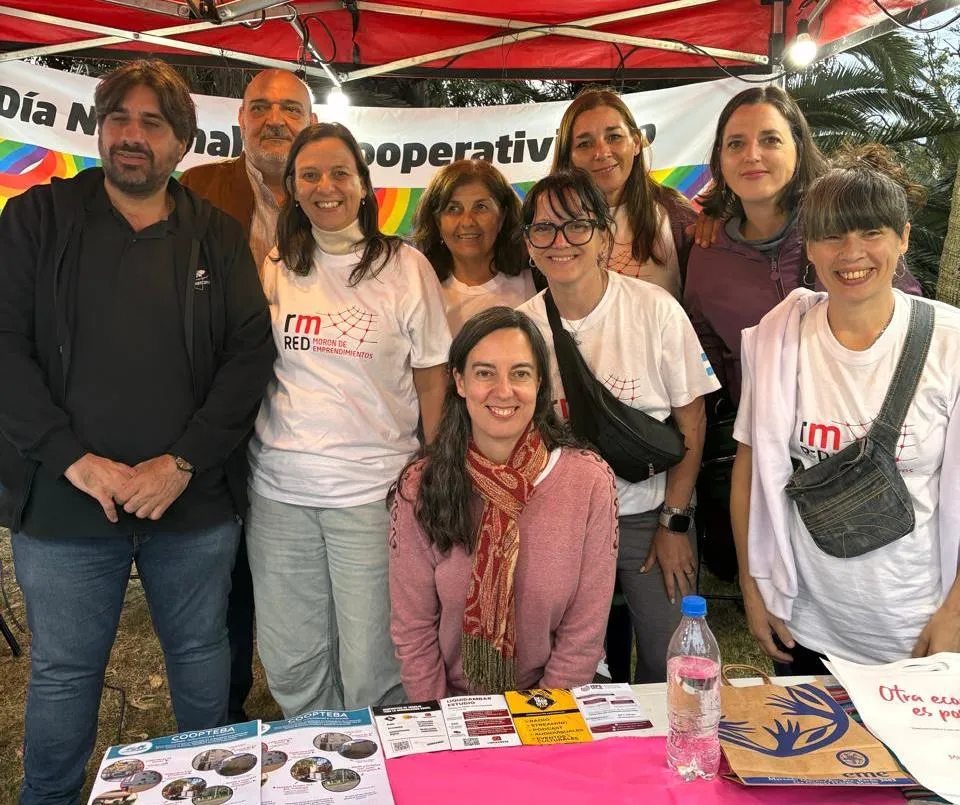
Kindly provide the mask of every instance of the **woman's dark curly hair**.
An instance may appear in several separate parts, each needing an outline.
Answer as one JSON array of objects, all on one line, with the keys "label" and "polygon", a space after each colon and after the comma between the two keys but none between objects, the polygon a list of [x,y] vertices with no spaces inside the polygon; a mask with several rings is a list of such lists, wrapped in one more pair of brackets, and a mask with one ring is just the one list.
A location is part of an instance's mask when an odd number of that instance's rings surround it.
[{"label": "woman's dark curly hair", "polygon": [[[423,453],[426,459],[415,507],[416,517],[430,543],[446,554],[454,545],[462,545],[469,554],[475,549],[478,523],[472,521],[470,510],[472,484],[467,469],[468,444],[472,434],[472,424],[464,398],[458,392],[454,372],[462,376],[466,372],[469,353],[483,338],[501,329],[520,329],[530,345],[539,382],[532,420],[548,450],[563,446],[580,447],[566,425],[560,421],[553,408],[553,391],[550,379],[550,358],[544,338],[535,323],[523,313],[502,305],[485,310],[468,320],[452,342],[449,358],[450,375],[441,419],[433,442]],[[402,470],[397,486],[401,495],[408,471],[419,459]]]},{"label": "woman's dark curly hair", "polygon": [[453,273],[453,257],[441,238],[439,218],[456,190],[466,184],[479,182],[483,184],[502,212],[503,221],[495,242],[490,273],[516,276],[528,268],[520,221],[520,201],[510,184],[499,170],[487,161],[466,159],[456,161],[442,168],[434,175],[419,201],[413,220],[414,229],[410,236],[412,243],[427,257],[442,283]]},{"label": "woman's dark curly hair", "polygon": [[364,192],[364,200],[359,209],[358,217],[364,245],[360,261],[350,274],[349,283],[352,287],[368,276],[376,277],[383,267],[400,248],[402,241],[399,237],[385,235],[380,231],[378,221],[378,205],[369,170],[357,141],[346,127],[338,123],[321,123],[308,126],[299,133],[293,142],[283,175],[284,199],[277,223],[277,246],[280,258],[288,269],[303,277],[310,273],[316,245],[310,220],[300,207],[295,196],[295,177],[296,159],[300,151],[310,143],[328,138],[339,139],[352,154]]}]

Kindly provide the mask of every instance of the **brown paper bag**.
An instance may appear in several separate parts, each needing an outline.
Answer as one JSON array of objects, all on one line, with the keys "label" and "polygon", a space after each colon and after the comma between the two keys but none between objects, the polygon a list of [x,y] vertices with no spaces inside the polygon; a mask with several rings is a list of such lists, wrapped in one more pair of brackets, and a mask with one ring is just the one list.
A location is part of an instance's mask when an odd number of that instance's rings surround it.
[{"label": "brown paper bag", "polygon": [[863,727],[852,719],[818,681],[785,687],[772,684],[765,677],[765,684],[751,687],[731,687],[726,677],[729,667],[724,667],[724,680],[727,684],[721,688],[721,720],[719,730],[722,750],[730,767],[729,778],[747,785],[859,785],[893,787],[914,785],[914,781],[899,765],[887,749]]}]

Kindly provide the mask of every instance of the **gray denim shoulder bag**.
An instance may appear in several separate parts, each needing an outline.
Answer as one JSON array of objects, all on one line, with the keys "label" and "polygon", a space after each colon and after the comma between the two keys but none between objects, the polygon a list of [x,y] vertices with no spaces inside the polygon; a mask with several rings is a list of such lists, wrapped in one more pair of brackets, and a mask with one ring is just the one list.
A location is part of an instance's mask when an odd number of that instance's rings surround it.
[{"label": "gray denim shoulder bag", "polygon": [[840,558],[856,557],[896,541],[915,530],[915,517],[912,499],[897,468],[897,448],[907,411],[912,401],[925,364],[934,329],[934,308],[913,297],[906,340],[881,409],[867,434],[832,456],[809,468],[794,471],[784,491],[796,504],[801,518],[817,546],[827,554]]}]

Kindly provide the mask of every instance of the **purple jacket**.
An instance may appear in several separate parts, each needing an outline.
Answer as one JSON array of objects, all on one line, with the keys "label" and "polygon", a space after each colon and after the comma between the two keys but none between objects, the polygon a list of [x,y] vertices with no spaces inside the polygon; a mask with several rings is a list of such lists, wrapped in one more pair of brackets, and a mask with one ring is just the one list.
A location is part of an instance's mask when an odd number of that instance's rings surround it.
[{"label": "purple jacket", "polygon": [[[706,249],[693,245],[688,261],[683,303],[717,376],[735,406],[739,404],[741,377],[740,353],[741,330],[755,325],[792,290],[804,286],[823,290],[806,258],[801,227],[796,222],[787,233],[779,248],[771,254],[763,254],[750,246],[733,240],[722,227],[716,242]],[[918,281],[907,269],[903,276],[894,280],[895,286],[909,294],[922,295]]]}]

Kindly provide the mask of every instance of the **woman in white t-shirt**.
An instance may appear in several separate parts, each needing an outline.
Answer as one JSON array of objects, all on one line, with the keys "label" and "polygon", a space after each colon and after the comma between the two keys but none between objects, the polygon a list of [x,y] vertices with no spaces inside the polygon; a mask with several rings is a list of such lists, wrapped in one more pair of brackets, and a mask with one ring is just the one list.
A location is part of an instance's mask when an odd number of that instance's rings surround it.
[{"label": "woman in white t-shirt", "polygon": [[428,441],[435,431],[443,401],[450,338],[439,284],[428,262],[418,251],[379,231],[377,202],[365,161],[354,137],[340,124],[323,123],[307,127],[293,142],[284,177],[285,198],[278,222],[277,248],[264,262],[263,278],[278,352],[274,376],[258,416],[250,449],[250,511],[246,537],[255,592],[258,646],[272,694],[288,717],[313,709],[347,709],[404,698],[389,630],[389,611],[386,495],[394,479],[418,447],[417,428],[420,416]]},{"label": "woman in white t-shirt", "polygon": [[440,169],[434,176],[418,202],[411,239],[430,261],[443,287],[448,322],[455,336],[468,318],[493,306],[516,307],[534,295],[536,291],[522,240],[519,198],[501,172],[485,160],[458,160]]},{"label": "woman in white t-shirt", "polygon": [[644,155],[649,140],[637,124],[630,109],[618,94],[609,89],[587,88],[578,94],[565,111],[558,129],[551,172],[576,167],[587,170],[604,194],[613,219],[612,236],[606,268],[626,276],[638,277],[661,286],[679,299],[693,236],[686,231],[695,220],[695,214],[689,202],[676,190],[661,185],[652,178]]},{"label": "woman in white t-shirt", "polygon": [[[534,262],[546,278],[564,328],[572,335],[592,372],[618,399],[663,422],[671,415],[686,441],[687,453],[680,463],[648,480],[630,483],[618,477],[620,544],[617,566],[620,586],[627,601],[637,644],[637,661],[634,682],[665,681],[667,645],[680,619],[679,598],[692,590],[696,572],[691,499],[699,467],[704,431],[704,396],[720,387],[686,316],[677,299],[655,284],[635,281],[605,268],[613,229],[605,197],[586,171],[575,169],[553,173],[533,186],[524,200],[523,213],[527,243]],[[563,390],[543,292],[519,307],[540,327],[550,348],[553,388]],[[555,402],[564,419],[569,419],[565,391]]]},{"label": "woman in white t-shirt", "polygon": [[[812,468],[865,436],[878,416],[905,344],[911,312],[911,298],[892,287],[900,256],[907,250],[910,229],[907,194],[891,176],[896,168],[883,148],[872,146],[846,154],[839,165],[815,182],[805,196],[802,214],[808,254],[826,294],[797,289],[753,327],[744,331],[742,348],[743,386],[734,437],[740,444],[734,466],[731,511],[749,629],[780,673],[824,673],[821,657],[828,652],[847,660],[871,664],[960,649],[960,584],[956,580],[960,539],[960,423],[954,413],[960,396],[960,311],[925,299],[916,303],[934,306],[935,323],[926,361],[897,439],[895,462],[912,504],[915,527],[906,535],[856,556],[839,557],[820,549],[784,488],[795,467]],[[882,532],[889,519],[877,519],[876,532]]]}]

